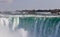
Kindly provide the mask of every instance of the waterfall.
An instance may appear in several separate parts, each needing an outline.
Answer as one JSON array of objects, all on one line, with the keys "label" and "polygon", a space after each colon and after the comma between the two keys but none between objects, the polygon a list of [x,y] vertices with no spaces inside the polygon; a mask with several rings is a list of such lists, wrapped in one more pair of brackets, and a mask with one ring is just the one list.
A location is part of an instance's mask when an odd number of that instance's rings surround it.
[{"label": "waterfall", "polygon": [[15,30],[19,24],[19,18],[14,18],[11,17],[7,18],[0,18],[0,37],[27,37],[28,32],[26,30],[22,28],[18,29],[20,30],[15,31]]},{"label": "waterfall", "polygon": [[60,17],[0,17],[0,37],[59,37],[60,35],[59,36],[60,32]]}]

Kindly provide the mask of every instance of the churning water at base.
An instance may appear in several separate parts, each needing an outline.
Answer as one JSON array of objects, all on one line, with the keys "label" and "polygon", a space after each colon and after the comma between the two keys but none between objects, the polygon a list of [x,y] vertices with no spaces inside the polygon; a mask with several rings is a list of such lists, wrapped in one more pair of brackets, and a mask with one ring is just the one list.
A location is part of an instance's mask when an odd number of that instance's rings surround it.
[{"label": "churning water at base", "polygon": [[60,37],[60,17],[3,17],[5,18],[1,17],[0,20],[0,37]]}]

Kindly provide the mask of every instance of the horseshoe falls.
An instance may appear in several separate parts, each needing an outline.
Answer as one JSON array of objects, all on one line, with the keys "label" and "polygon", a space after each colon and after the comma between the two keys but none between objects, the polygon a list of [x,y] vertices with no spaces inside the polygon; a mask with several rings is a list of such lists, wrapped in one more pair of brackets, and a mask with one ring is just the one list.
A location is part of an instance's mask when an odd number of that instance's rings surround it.
[{"label": "horseshoe falls", "polygon": [[60,17],[0,17],[0,37],[60,37]]}]

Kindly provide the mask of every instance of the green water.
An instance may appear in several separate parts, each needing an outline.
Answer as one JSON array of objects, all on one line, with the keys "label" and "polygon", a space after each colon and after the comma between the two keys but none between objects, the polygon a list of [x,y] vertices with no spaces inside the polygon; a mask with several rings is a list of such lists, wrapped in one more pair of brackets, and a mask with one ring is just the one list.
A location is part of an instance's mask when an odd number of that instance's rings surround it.
[{"label": "green water", "polygon": [[[4,28],[5,25],[8,25],[6,27],[9,28],[10,31],[15,32],[18,31],[19,29],[21,29],[21,28],[27,31],[28,32],[28,35],[27,35],[28,37],[60,37],[60,17],[8,17],[8,18],[0,18],[0,24],[1,24],[1,26],[0,27],[2,26]],[[23,37],[23,34],[25,35],[24,33],[22,34]],[[21,33],[19,34],[19,37]],[[3,26],[2,25],[3,25]],[[20,32],[21,32],[21,31]]]},{"label": "green water", "polygon": [[[59,36],[60,32],[60,17],[23,17],[25,18],[19,17],[18,19],[14,18],[12,18],[13,20],[13,22],[19,22],[19,25],[14,29],[17,30],[18,29],[23,28],[29,32],[29,36],[32,37],[59,37],[60,35]],[[19,21],[14,21],[14,19],[17,20],[19,19]]]}]

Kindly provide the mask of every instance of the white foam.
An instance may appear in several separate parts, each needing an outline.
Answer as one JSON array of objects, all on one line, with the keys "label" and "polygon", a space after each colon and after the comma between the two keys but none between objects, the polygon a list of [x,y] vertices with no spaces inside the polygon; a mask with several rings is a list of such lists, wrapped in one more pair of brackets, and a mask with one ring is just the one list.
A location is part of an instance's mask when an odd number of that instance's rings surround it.
[{"label": "white foam", "polygon": [[[0,37],[27,37],[28,35],[28,31],[26,31],[26,30],[22,28],[12,32],[12,31],[9,30],[9,24],[10,26],[9,22],[9,18],[0,18]],[[17,21],[17,23],[18,23],[18,22]],[[16,25],[15,26],[16,28]]]},{"label": "white foam", "polygon": [[0,15],[0,17],[60,17],[60,15]]}]

